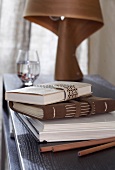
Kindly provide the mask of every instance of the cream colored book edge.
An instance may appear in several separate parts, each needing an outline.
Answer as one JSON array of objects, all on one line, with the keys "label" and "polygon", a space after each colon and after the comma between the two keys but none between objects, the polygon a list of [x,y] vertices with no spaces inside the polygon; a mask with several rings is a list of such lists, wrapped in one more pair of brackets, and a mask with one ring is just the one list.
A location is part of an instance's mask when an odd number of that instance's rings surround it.
[{"label": "cream colored book edge", "polygon": [[9,101],[21,102],[22,103],[36,104],[43,105],[59,102],[66,100],[68,100],[79,97],[85,95],[91,94],[91,85],[86,83],[73,82],[69,83],[71,82],[58,82],[58,84],[56,83],[52,83],[40,85],[36,87],[37,86],[28,87],[14,90],[8,91],[6,91],[5,95],[5,99]]},{"label": "cream colored book edge", "polygon": [[49,94],[51,93],[49,93],[45,95],[38,94],[32,93],[29,92],[29,91],[26,93],[24,93],[20,91],[19,92],[15,91],[7,91],[5,94],[5,99],[9,101],[21,102],[22,103],[37,104],[41,105],[44,104],[44,105],[46,104],[55,103],[61,101],[65,100],[64,99],[64,93],[65,92],[61,91],[54,93]]}]

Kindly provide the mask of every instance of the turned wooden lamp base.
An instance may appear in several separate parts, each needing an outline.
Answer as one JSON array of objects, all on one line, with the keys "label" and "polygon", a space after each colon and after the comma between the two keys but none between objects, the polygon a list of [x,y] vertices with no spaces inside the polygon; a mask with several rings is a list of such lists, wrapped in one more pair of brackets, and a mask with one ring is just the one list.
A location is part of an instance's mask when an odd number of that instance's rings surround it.
[{"label": "turned wooden lamp base", "polygon": [[[33,0],[26,0],[26,4],[24,12],[24,18],[30,21],[40,25],[51,31],[57,35],[59,39],[58,40],[57,54],[56,59],[55,74],[55,78],[56,80],[60,80],[77,81],[82,79],[83,75],[79,67],[79,65],[75,56],[75,53],[76,49],[80,43],[103,26],[103,20],[99,0],[66,0]],[[63,16],[64,20],[60,20]]]},{"label": "turned wooden lamp base", "polygon": [[58,29],[58,41],[57,52],[55,68],[55,80],[66,81],[72,81],[81,80],[83,77],[83,75],[80,69],[76,56],[75,57],[76,45],[77,43],[75,39],[77,39],[76,35],[76,31],[74,31],[76,28],[79,33],[79,28],[78,30],[76,25],[76,27],[74,27],[74,22],[77,20],[73,19],[66,18],[62,21],[60,21]]},{"label": "turned wooden lamp base", "polygon": [[[83,76],[83,75],[79,67],[77,60],[73,59],[71,62],[70,66],[66,69],[65,70],[63,66],[60,66],[62,65],[57,63],[59,62],[56,63],[55,76],[55,80],[62,81],[78,81],[82,80]],[[73,69],[73,65],[75,66]],[[71,63],[75,63],[73,64]]]}]

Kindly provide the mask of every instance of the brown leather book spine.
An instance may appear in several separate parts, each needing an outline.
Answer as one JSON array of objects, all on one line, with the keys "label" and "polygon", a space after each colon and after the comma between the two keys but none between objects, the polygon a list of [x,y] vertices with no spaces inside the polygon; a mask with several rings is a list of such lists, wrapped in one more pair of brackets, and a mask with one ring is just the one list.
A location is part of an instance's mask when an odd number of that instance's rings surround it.
[{"label": "brown leather book spine", "polygon": [[80,102],[85,102],[89,103],[89,104],[91,107],[90,115],[92,114],[107,113],[114,111],[115,111],[115,100],[114,100],[110,98],[104,98],[92,96],[93,97],[82,97],[80,98]]},{"label": "brown leather book spine", "polygon": [[[102,98],[91,96],[93,97],[81,97],[78,102],[78,99],[74,100],[70,100],[67,102],[63,102],[47,105],[31,105],[33,107],[39,108],[43,110],[43,116],[42,120],[47,120],[65,118],[71,118],[75,117],[86,116],[96,114],[101,114],[108,113],[114,111],[115,111],[115,100],[107,98]],[[39,113],[38,112],[38,117],[31,115],[27,113],[23,113],[23,111],[18,110],[13,107],[13,102],[10,101],[9,104],[10,108],[15,111],[32,117],[40,119],[39,117]],[[24,104],[29,106],[30,106],[30,104]]]},{"label": "brown leather book spine", "polygon": [[[43,110],[43,116],[42,120],[58,119],[63,118],[67,118],[78,117],[80,114],[80,103],[78,102],[74,103],[68,102],[62,102],[60,103],[53,104],[47,105],[31,105],[33,108],[34,107],[39,108]],[[17,111],[17,109],[13,107],[13,102],[11,101],[9,101],[9,105],[11,109],[15,111],[26,115],[29,116],[40,119],[39,117],[39,113],[38,112],[38,117],[29,114],[19,110],[19,108]],[[29,107],[30,105],[31,104],[25,104],[26,106],[28,105]]]}]

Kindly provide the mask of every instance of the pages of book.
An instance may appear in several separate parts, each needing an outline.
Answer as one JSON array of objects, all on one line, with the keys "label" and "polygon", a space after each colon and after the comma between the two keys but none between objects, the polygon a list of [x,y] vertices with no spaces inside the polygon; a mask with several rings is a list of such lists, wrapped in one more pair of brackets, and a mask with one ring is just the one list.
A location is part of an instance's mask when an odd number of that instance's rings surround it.
[{"label": "pages of book", "polygon": [[57,120],[49,121],[40,121],[37,119],[35,119],[28,117],[29,122],[32,124],[39,133],[39,140],[43,142],[44,140],[49,142],[60,141],[82,140],[95,139],[97,139],[103,137],[110,137],[115,135],[115,112],[111,112],[113,113],[106,113],[105,115],[101,114],[99,115],[95,115],[91,117],[79,118],[74,118]]}]

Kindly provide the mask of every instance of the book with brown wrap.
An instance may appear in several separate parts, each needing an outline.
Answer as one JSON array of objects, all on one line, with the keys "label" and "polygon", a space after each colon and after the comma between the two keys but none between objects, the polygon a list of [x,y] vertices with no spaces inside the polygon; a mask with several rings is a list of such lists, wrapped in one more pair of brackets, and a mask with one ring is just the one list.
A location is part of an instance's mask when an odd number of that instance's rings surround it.
[{"label": "book with brown wrap", "polygon": [[71,100],[65,102],[61,102],[47,105],[37,105],[22,103],[14,102],[10,101],[9,104],[10,108],[15,111],[26,115],[28,116],[42,120],[56,119],[65,118],[71,118],[83,116],[88,116],[93,114],[106,113],[111,112],[115,110],[115,100],[108,98],[103,98],[92,96],[89,96],[85,97],[81,97],[77,99]]}]

